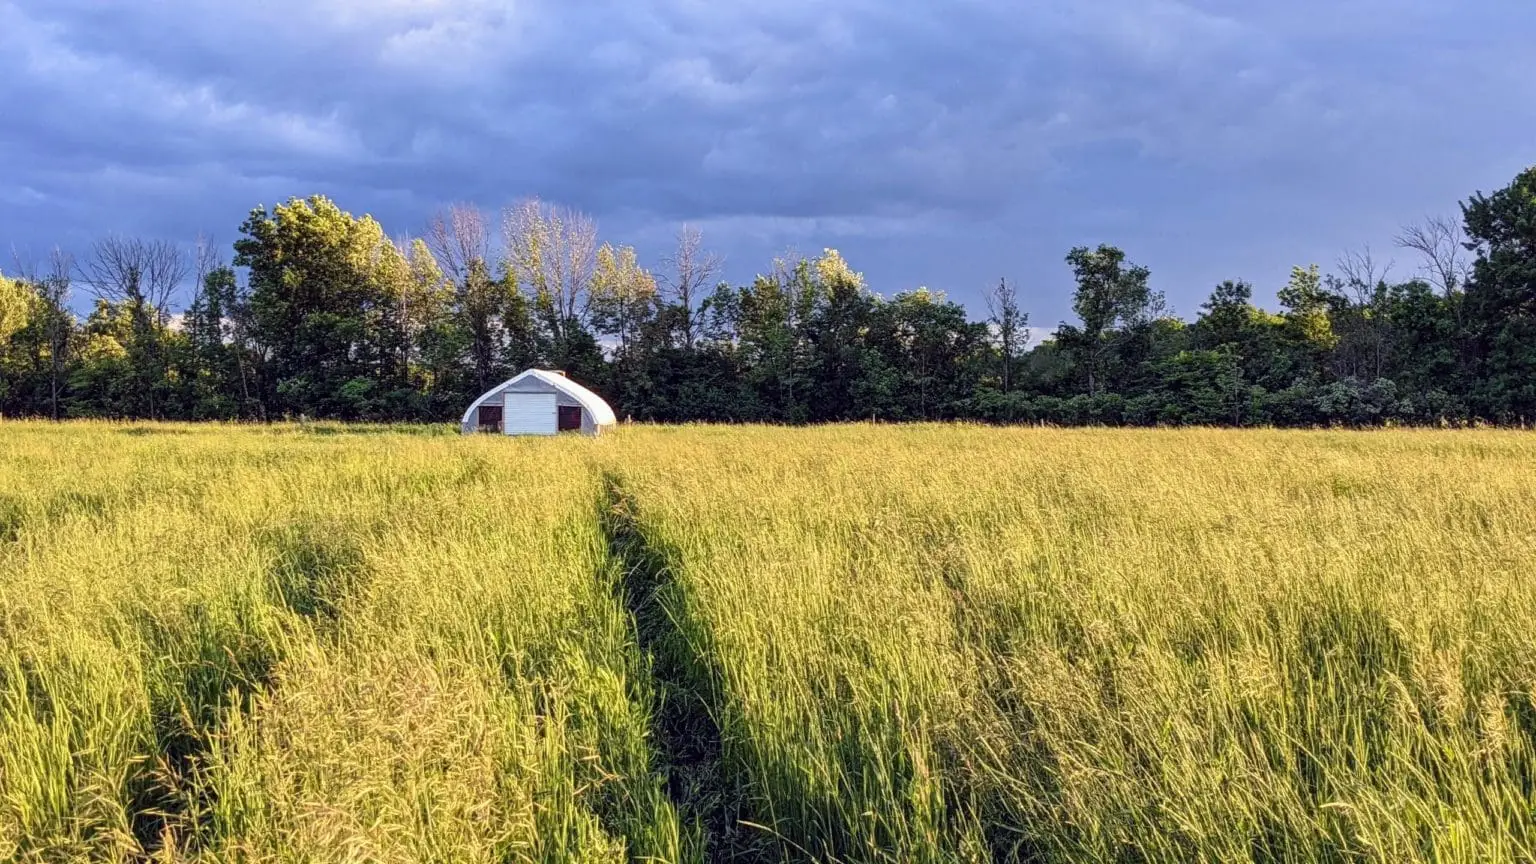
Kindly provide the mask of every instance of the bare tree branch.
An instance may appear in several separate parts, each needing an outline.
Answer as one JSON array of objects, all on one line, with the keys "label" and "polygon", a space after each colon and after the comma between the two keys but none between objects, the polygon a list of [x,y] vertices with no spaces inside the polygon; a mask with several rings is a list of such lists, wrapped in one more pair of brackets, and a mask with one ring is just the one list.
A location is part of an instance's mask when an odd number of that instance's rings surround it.
[{"label": "bare tree branch", "polygon": [[193,262],[194,274],[194,290],[201,292],[209,274],[223,266],[222,256],[213,242],[207,235],[199,233],[194,242]]},{"label": "bare tree branch", "polygon": [[463,284],[478,262],[487,266],[491,258],[491,235],[487,225],[486,215],[476,204],[456,203],[435,214],[429,222],[425,239],[437,262],[456,283]]},{"label": "bare tree branch", "polygon": [[595,223],[588,216],[572,209],[545,204],[537,199],[526,199],[504,212],[505,269],[548,318],[548,323],[557,339],[565,342],[570,335],[568,326],[585,324],[589,316],[590,288],[595,270],[598,245]]},{"label": "bare tree branch", "polygon": [[983,296],[989,315],[989,325],[993,330],[995,342],[1001,355],[1001,380],[1003,393],[1011,392],[1014,384],[1013,368],[1028,342],[1028,314],[1020,308],[1018,291],[1016,286],[1001,278],[998,285]]},{"label": "bare tree branch", "polygon": [[73,255],[56,246],[49,254],[47,270],[39,281],[50,292],[50,296],[57,298],[61,307],[68,298],[72,285],[72,274],[75,268]]},{"label": "bare tree branch", "polygon": [[91,288],[97,298],[115,303],[126,303],[131,307],[152,309],[157,324],[163,327],[170,318],[170,299],[188,274],[187,259],[174,244],[159,240],[146,240],[110,235],[95,242],[79,273],[81,281]]},{"label": "bare tree branch", "polygon": [[1357,305],[1364,307],[1372,305],[1378,286],[1386,281],[1395,263],[1390,261],[1382,265],[1375,260],[1371,249],[1368,245],[1359,250],[1346,250],[1338,260],[1337,265],[1344,278],[1344,283],[1352,292]]},{"label": "bare tree branch", "polygon": [[29,251],[25,252],[12,243],[11,250],[11,259],[14,272],[26,282],[35,283],[36,269],[35,260]]},{"label": "bare tree branch", "polygon": [[1399,247],[1417,252],[1423,259],[1423,270],[1443,295],[1448,297],[1465,285],[1470,275],[1470,265],[1466,257],[1466,239],[1461,225],[1454,220],[1443,216],[1427,217],[1419,223],[1405,226],[1395,240]]},{"label": "bare tree branch", "polygon": [[702,248],[702,232],[693,226],[685,224],[679,231],[676,252],[662,262],[672,270],[672,275],[663,278],[670,297],[682,312],[682,329],[685,347],[692,349],[696,334],[695,310],[699,301],[721,271],[723,263],[720,257]]},{"label": "bare tree branch", "polygon": [[[39,265],[37,256],[30,248],[24,249],[18,248],[13,244],[11,248],[11,257],[15,271],[23,280],[36,286],[49,277],[49,272]],[[56,259],[68,256],[60,249],[56,248],[49,253],[49,270]]]}]

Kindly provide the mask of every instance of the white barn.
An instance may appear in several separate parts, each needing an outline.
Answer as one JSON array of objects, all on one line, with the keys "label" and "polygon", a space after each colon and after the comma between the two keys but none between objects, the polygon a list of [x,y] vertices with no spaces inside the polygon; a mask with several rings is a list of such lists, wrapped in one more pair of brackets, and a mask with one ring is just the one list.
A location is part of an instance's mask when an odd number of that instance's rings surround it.
[{"label": "white barn", "polygon": [[491,389],[472,403],[463,416],[461,426],[462,433],[492,432],[509,435],[552,435],[566,431],[578,431],[586,435],[598,435],[603,428],[617,423],[614,412],[601,397],[557,371],[530,369]]}]

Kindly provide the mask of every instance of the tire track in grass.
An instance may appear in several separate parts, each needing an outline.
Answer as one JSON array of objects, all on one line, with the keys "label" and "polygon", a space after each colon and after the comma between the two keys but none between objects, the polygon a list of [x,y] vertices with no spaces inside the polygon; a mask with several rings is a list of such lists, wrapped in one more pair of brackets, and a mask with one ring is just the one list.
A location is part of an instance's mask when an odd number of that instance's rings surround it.
[{"label": "tire track in grass", "polygon": [[707,656],[676,615],[684,602],[664,550],[656,547],[643,531],[637,502],[615,473],[603,475],[602,526],[612,555],[622,568],[614,592],[632,619],[641,665],[639,674],[650,678],[649,692],[636,685],[632,698],[650,703],[654,761],[653,766],[689,831],[684,844],[685,861],[764,861],[761,839],[747,836],[740,817],[742,795],[725,770],[714,680]]},{"label": "tire track in grass", "polygon": [[227,621],[215,621],[199,610],[193,610],[175,632],[144,616],[139,624],[148,639],[165,653],[152,672],[149,713],[155,750],[130,784],[129,811],[131,830],[146,858],[154,858],[172,849],[200,843],[214,804],[211,791],[202,781],[212,743],[228,712],[247,712],[258,695],[269,690],[284,650],[275,635]]},{"label": "tire track in grass", "polygon": [[[129,803],[132,832],[147,857],[155,857],[170,848],[197,848],[209,830],[208,815],[215,809],[214,792],[205,777],[211,747],[231,712],[249,713],[258,696],[271,690],[277,668],[286,654],[280,632],[262,618],[282,608],[308,625],[317,636],[335,636],[348,599],[361,592],[372,576],[362,543],[345,525],[304,518],[257,531],[249,541],[270,556],[266,574],[274,596],[230,601],[217,608],[193,602],[165,623],[153,615],[140,613],[138,627],[158,656],[151,673],[150,715],[155,749],[132,785]],[[267,604],[267,609],[241,605],[248,602]]]}]

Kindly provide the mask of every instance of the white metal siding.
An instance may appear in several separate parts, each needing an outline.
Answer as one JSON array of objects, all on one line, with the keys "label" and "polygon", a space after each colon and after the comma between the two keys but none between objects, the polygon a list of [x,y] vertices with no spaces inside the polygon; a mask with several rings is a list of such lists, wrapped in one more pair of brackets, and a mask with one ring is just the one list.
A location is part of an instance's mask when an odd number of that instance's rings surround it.
[{"label": "white metal siding", "polygon": [[555,393],[539,393],[507,392],[504,396],[504,407],[503,428],[506,435],[557,435],[557,397]]}]

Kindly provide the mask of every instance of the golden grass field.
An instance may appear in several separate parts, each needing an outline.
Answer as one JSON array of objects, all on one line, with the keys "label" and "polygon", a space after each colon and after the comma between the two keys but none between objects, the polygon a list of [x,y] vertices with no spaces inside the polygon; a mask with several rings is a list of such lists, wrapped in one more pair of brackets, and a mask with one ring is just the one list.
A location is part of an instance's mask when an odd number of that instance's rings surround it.
[{"label": "golden grass field", "polygon": [[1496,431],[1319,432],[1057,430],[938,426],[624,428],[598,439],[461,438],[437,427],[0,424],[0,861],[677,861],[1525,861],[1536,849],[1536,436]]}]

